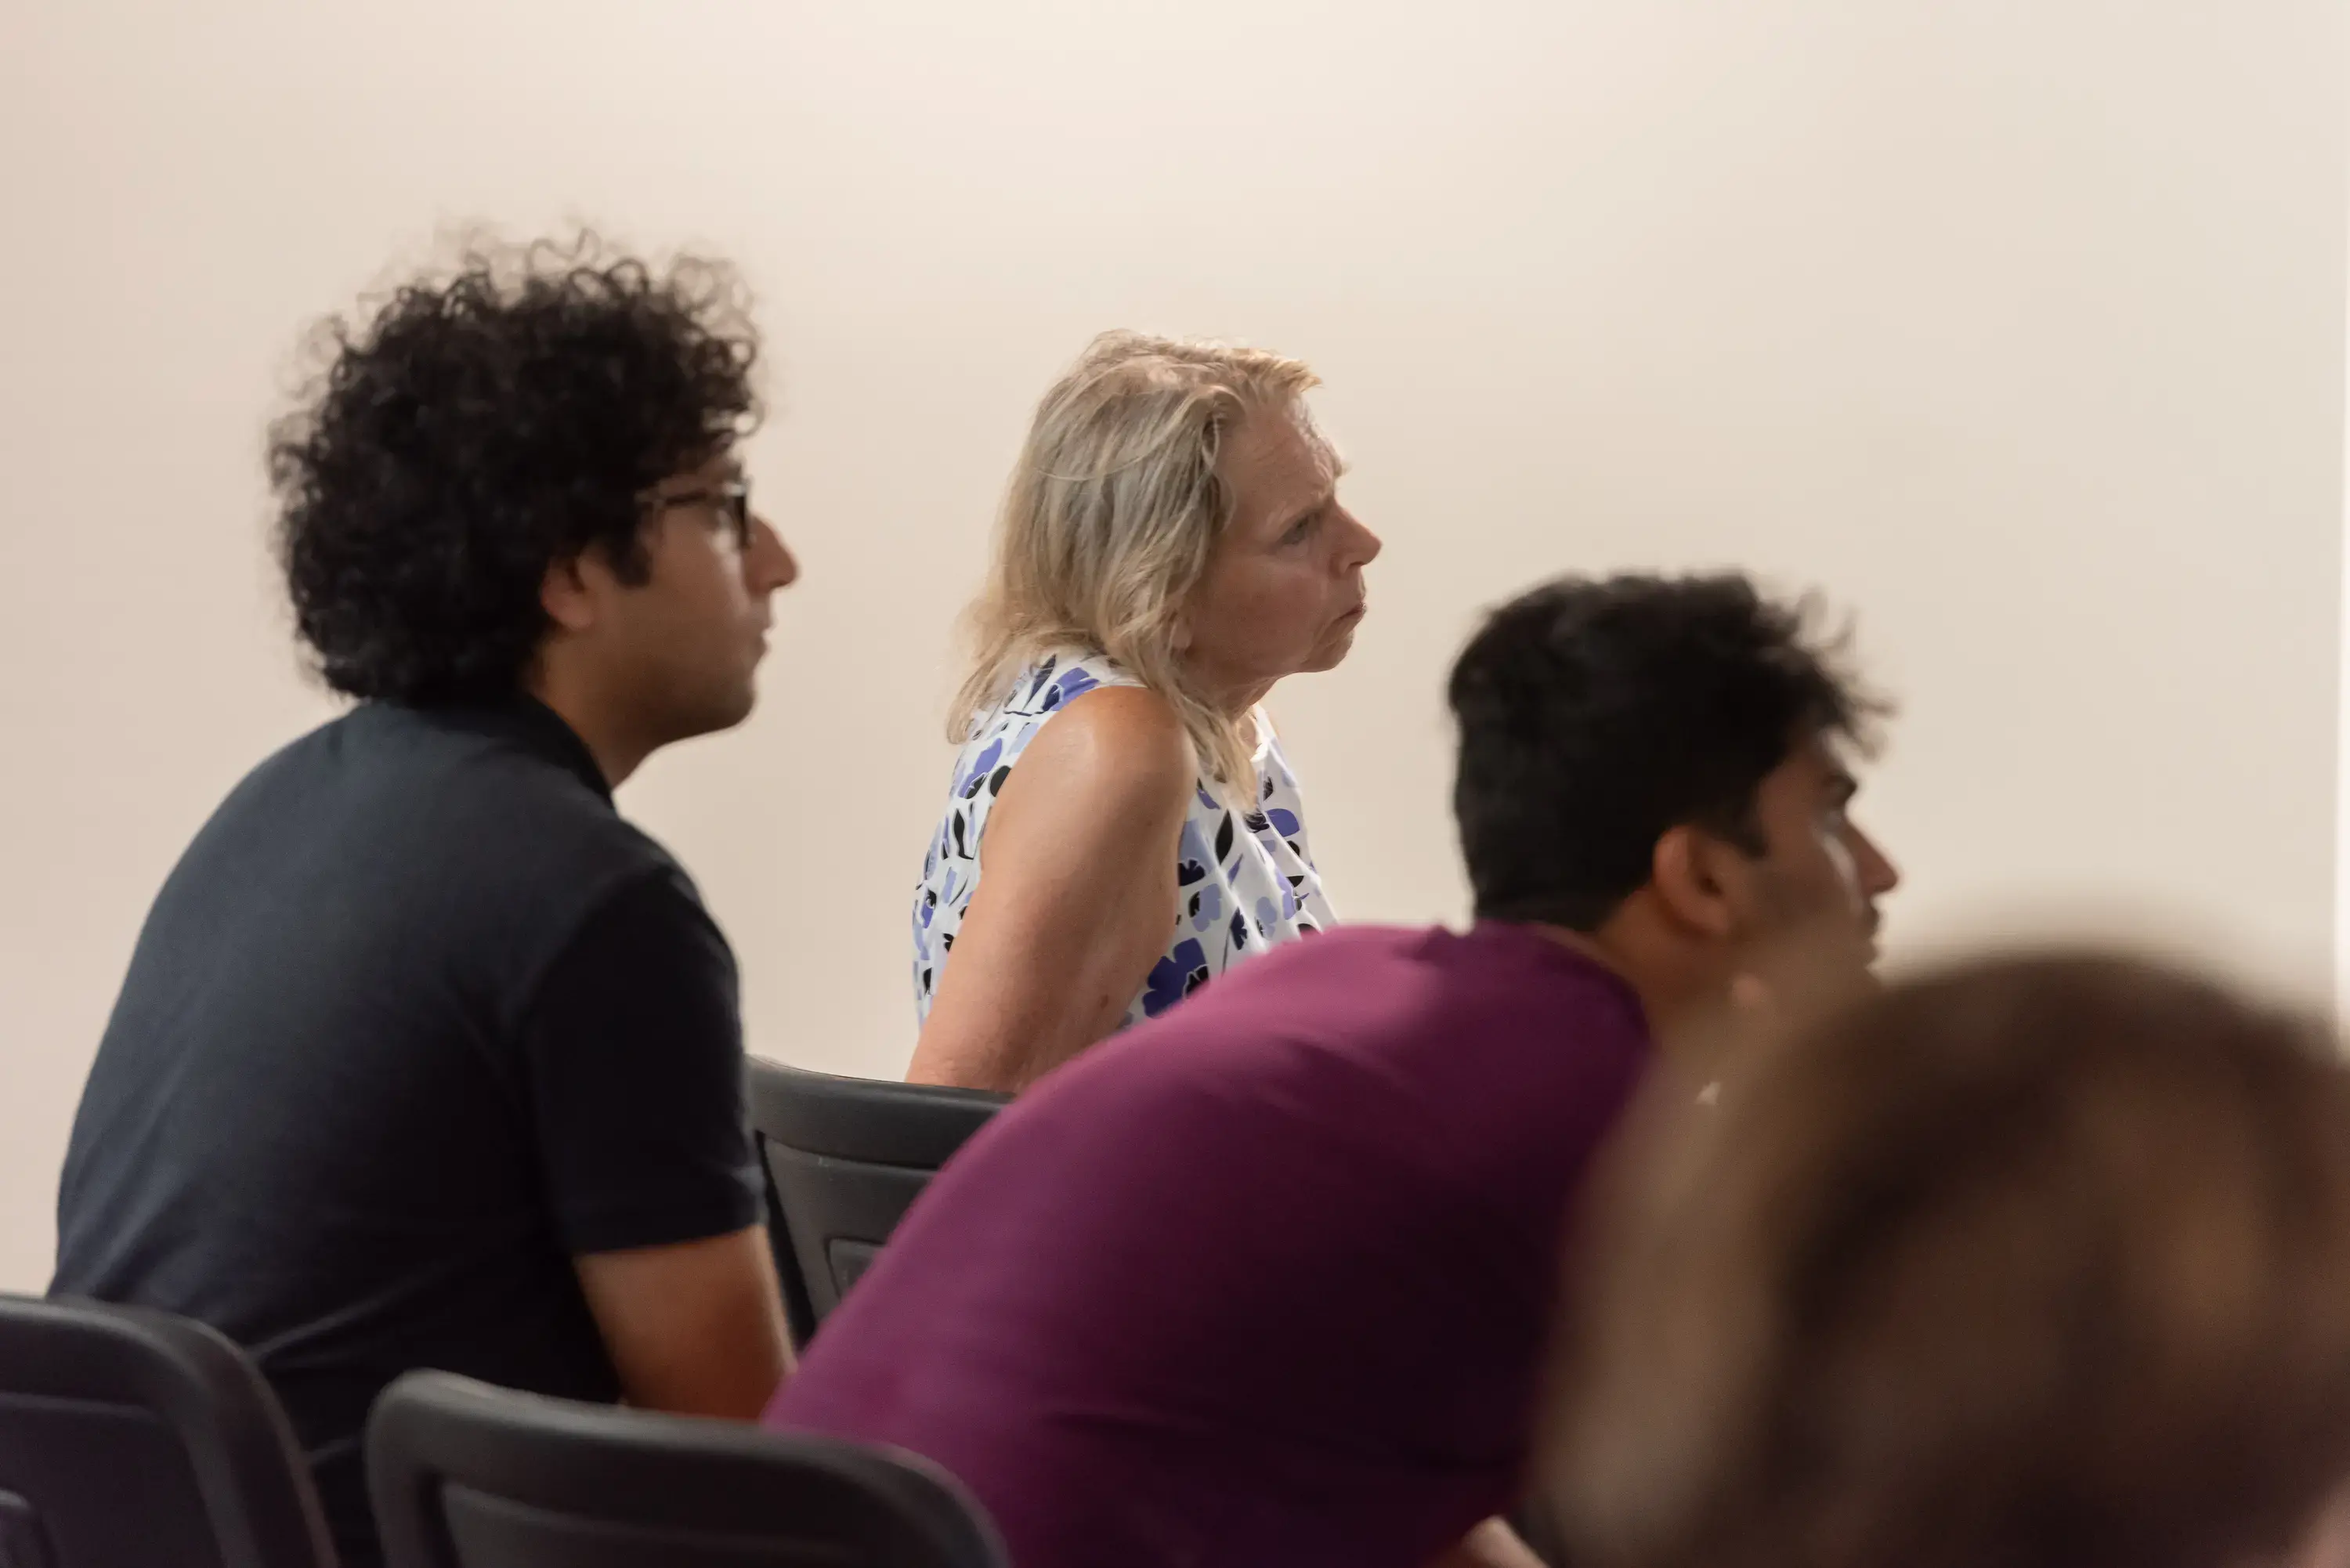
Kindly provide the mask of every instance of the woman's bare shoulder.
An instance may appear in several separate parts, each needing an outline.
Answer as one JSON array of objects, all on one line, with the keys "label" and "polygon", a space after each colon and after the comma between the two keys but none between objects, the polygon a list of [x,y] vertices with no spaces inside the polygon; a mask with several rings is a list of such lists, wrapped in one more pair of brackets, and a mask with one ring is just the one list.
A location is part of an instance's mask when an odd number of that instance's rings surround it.
[{"label": "woman's bare shoulder", "polygon": [[1105,685],[1076,697],[1044,725],[1022,753],[1013,778],[1027,775],[1022,794],[1086,798],[1127,810],[1189,798],[1198,774],[1197,758],[1182,722],[1167,701],[1145,686]]}]

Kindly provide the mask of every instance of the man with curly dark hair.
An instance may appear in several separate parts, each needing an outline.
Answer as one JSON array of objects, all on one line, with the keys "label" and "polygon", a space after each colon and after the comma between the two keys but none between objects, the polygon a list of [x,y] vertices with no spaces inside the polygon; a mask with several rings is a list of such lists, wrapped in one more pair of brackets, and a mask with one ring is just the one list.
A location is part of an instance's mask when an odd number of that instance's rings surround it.
[{"label": "man with curly dark hair", "polygon": [[342,1562],[378,1560],[359,1451],[369,1402],[400,1371],[432,1366],[549,1394],[716,1415],[754,1415],[788,1366],[776,1282],[759,1223],[762,1186],[744,1127],[736,971],[730,950],[676,862],[615,813],[610,792],[658,747],[736,724],[750,712],[773,594],[797,571],[780,538],[752,508],[734,446],[755,417],[755,338],[731,272],[691,261],[660,271],[586,243],[473,254],[451,275],[405,286],[369,318],[333,325],[316,394],[273,432],[269,469],[282,506],[279,542],[298,628],[325,681],[358,705],[261,764],[226,799],[173,870],[144,928],[78,1111],[62,1181],[56,1292],[156,1306],[213,1324],[255,1355],[307,1448]]},{"label": "man with curly dark hair", "polygon": [[1271,953],[1048,1075],[942,1171],[770,1407],[771,1422],[909,1448],[958,1473],[989,1509],[1023,1568],[1274,1563],[1305,1568],[1527,1568],[1530,1551],[1501,1520],[1522,1485],[1570,1202],[1657,1046],[1680,1050],[1691,1025],[1797,946],[1825,987],[1858,983],[1874,954],[1875,904],[1896,875],[1846,810],[1856,784],[1841,749],[1872,708],[1800,606],[1768,600],[1742,577],[1562,579],[1496,610],[1460,659],[1450,690],[1461,736],[1455,806],[1479,919],[1468,931],[1342,927]]}]

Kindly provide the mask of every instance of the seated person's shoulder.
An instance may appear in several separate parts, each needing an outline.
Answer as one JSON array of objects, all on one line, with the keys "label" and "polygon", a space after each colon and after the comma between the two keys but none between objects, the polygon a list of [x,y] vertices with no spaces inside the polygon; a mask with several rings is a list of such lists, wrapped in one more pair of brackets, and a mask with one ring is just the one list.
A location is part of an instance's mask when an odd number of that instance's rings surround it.
[{"label": "seated person's shoulder", "polygon": [[298,798],[295,813],[324,832],[357,833],[411,857],[429,857],[439,883],[464,889],[468,908],[509,909],[549,895],[582,909],[629,885],[670,881],[691,901],[693,888],[664,846],[618,813],[608,793],[587,771],[592,764],[551,741],[553,718],[536,727],[511,716],[422,711],[369,703],[347,715],[277,794]]},{"label": "seated person's shoulder", "polygon": [[588,793],[550,785],[546,780],[488,772],[465,784],[494,841],[484,846],[484,865],[503,864],[515,870],[531,869],[605,890],[647,884],[661,887],[670,896],[698,903],[698,893],[681,867],[659,841]]},{"label": "seated person's shoulder", "polygon": [[1182,722],[1166,700],[1144,687],[1105,685],[1074,700],[1040,730],[1023,753],[1014,776],[1023,779],[1023,794],[1034,797],[1050,794],[1056,802],[1084,799],[1117,808],[1189,797],[1198,774],[1197,760]]}]

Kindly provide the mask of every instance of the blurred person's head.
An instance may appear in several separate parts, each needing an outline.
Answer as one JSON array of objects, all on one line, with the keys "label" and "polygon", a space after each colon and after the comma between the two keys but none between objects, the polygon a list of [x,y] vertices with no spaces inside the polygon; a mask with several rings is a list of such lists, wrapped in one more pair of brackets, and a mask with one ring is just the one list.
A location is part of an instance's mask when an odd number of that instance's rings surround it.
[{"label": "blurred person's head", "polygon": [[1454,810],[1479,918],[1542,923],[1588,939],[1661,1015],[1713,1004],[1768,952],[1799,948],[1812,978],[1859,977],[1874,961],[1877,898],[1897,885],[1895,868],[1848,815],[1856,786],[1850,761],[1880,706],[1840,667],[1840,647],[1815,632],[1810,603],[1774,604],[1740,576],[1561,577],[1492,611],[1457,661],[1449,691],[1461,734]]},{"label": "blurred person's head", "polygon": [[569,247],[474,248],[452,273],[410,281],[370,315],[327,324],[323,371],[303,406],[273,431],[268,462],[281,506],[279,543],[298,628],[327,685],[356,698],[421,705],[494,702],[531,691],[572,722],[608,767],[624,773],[658,745],[739,722],[752,709],[772,594],[797,571],[776,533],[752,510],[734,446],[758,415],[752,374],[758,344],[739,281],[721,264],[684,259],[661,271],[583,239]]},{"label": "blurred person's head", "polygon": [[2139,961],[2061,956],[1984,962],[1905,984],[1735,1056],[1711,1108],[1660,1093],[1617,1152],[1575,1282],[1545,1493],[1586,1568],[2239,1568],[2292,1552],[2350,1467],[2350,1084],[2321,1024]]},{"label": "blurred person's head", "polygon": [[972,613],[977,655],[952,716],[956,737],[1042,655],[1065,647],[1107,655],[1166,700],[1183,721],[1207,773],[1227,783],[1251,777],[1254,704],[1284,676],[1334,668],[1345,657],[1366,604],[1363,571],[1380,544],[1336,498],[1342,463],[1314,425],[1303,399],[1318,379],[1304,363],[1263,350],[1117,331],[1100,336],[1040,402],[1002,507],[988,585]]}]

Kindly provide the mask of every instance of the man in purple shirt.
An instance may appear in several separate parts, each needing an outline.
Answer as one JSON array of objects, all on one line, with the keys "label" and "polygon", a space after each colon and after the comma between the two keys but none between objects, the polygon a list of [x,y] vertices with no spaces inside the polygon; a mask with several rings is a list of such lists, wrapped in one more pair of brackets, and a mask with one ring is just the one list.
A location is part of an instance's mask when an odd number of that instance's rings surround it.
[{"label": "man in purple shirt", "polygon": [[1561,579],[1496,611],[1461,657],[1450,690],[1461,736],[1455,806],[1479,917],[1471,931],[1346,929],[1276,950],[1046,1076],[943,1170],[768,1409],[769,1423],[899,1445],[958,1474],[992,1512],[1020,1568],[1494,1568],[1534,1560],[1497,1518],[1517,1501],[1570,1206],[1589,1157],[1615,1122],[1659,1035],[1721,1003],[1765,948],[1799,939],[1810,959],[1857,975],[1873,957],[1874,904],[1896,873],[1845,814],[1855,783],[1838,753],[1875,711],[1809,632],[1805,608],[1768,603],[1742,577]]}]

